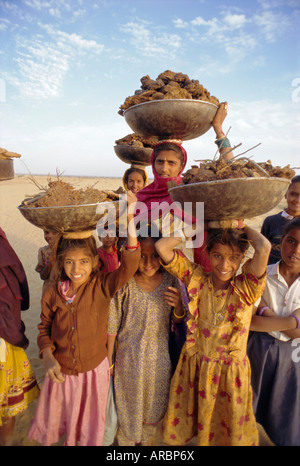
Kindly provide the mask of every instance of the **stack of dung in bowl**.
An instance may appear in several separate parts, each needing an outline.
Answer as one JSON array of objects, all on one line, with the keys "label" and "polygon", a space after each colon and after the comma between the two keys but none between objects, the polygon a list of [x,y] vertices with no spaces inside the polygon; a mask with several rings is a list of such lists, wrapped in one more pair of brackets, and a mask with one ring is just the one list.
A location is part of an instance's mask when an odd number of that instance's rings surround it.
[{"label": "stack of dung in bowl", "polygon": [[227,220],[251,218],[268,212],[280,202],[287,190],[291,178],[295,175],[295,171],[288,166],[284,167],[273,167],[270,161],[263,163],[256,163],[250,159],[246,158],[227,160],[221,158],[214,161],[203,161],[199,166],[195,165],[185,173],[179,186],[170,186],[169,192],[173,200],[177,202],[184,208],[185,203],[190,202],[193,206],[193,215],[196,216],[196,202],[204,202],[204,215],[206,220]]},{"label": "stack of dung in bowl", "polygon": [[91,187],[84,189],[76,190],[73,186],[59,179],[56,181],[49,181],[48,186],[42,190],[40,194],[24,199],[22,203],[18,207],[22,215],[32,224],[44,230],[49,230],[64,234],[64,236],[71,236],[80,238],[90,236],[96,228],[98,221],[106,214],[118,218],[121,214],[122,204],[126,204],[120,202],[120,196],[124,191],[121,187],[116,191],[101,191]]},{"label": "stack of dung in bowl", "polygon": [[[196,202],[204,202],[204,211],[205,219],[210,220],[249,218],[266,213],[278,204],[286,192],[290,180],[294,173],[289,166],[282,170],[277,166],[275,171],[270,162],[260,164],[260,169],[254,169],[255,162],[244,163],[244,159],[232,162],[219,159],[219,161],[210,161],[211,166],[191,167],[180,186],[170,187],[169,192],[174,201],[180,203],[183,210],[185,202],[191,202],[193,206],[193,214],[196,215]],[[120,106],[119,114],[123,116],[130,127],[140,138],[152,138],[158,142],[164,140],[175,140],[184,141],[199,137],[210,129],[219,105],[219,100],[208,92],[198,80],[190,79],[188,75],[167,70],[159,75],[156,80],[152,80],[148,75],[141,78],[141,88],[132,96],[126,98],[124,103]],[[212,177],[213,165],[218,175]],[[243,170],[238,170],[243,163]],[[206,178],[202,175],[206,171]]]},{"label": "stack of dung in bowl", "polygon": [[188,75],[167,70],[153,80],[147,75],[141,78],[141,88],[135,91],[134,95],[126,98],[124,103],[120,106],[119,114],[123,116],[134,133],[116,141],[115,152],[120,159],[133,167],[142,169],[151,164],[151,155],[154,145],[163,140],[179,140],[180,142],[200,136],[209,130],[219,104],[218,99],[210,94],[197,80],[190,79]]}]

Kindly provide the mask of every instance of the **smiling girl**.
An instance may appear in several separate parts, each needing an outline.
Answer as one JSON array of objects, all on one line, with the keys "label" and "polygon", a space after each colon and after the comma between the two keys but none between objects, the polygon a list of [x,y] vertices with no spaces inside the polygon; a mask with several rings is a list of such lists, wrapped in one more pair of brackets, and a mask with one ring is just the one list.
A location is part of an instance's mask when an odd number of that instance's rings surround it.
[{"label": "smiling girl", "polygon": [[[205,273],[202,266],[192,263],[176,249],[181,238],[172,237],[160,239],[156,244],[156,248],[163,261],[165,269],[183,281],[187,287],[190,301],[187,337],[171,384],[169,404],[163,423],[163,438],[166,443],[173,445],[181,445],[189,442],[193,437],[198,436],[198,446],[210,445],[221,446],[230,445],[249,446],[258,444],[258,433],[252,406],[252,395],[250,383],[250,365],[246,355],[246,349],[253,304],[262,294],[265,283],[265,274],[270,244],[262,235],[248,227],[241,229],[212,229],[208,231],[206,247],[212,268],[212,273]],[[254,256],[243,265],[241,273],[237,274],[239,267],[244,259],[249,241],[255,249]]]},{"label": "smiling girl", "polygon": [[[42,298],[42,312],[39,326],[38,345],[45,370],[45,377],[34,418],[27,437],[46,445],[57,443],[62,436],[66,435],[65,444],[71,446],[77,444],[95,446],[102,445],[105,422],[105,413],[110,375],[107,353],[107,320],[110,300],[114,295],[133,275],[137,268],[140,256],[140,250],[134,230],[129,236],[122,255],[121,265],[118,269],[104,275],[99,270],[96,243],[91,232],[74,233],[59,235],[55,249],[54,277],[56,283],[48,287]],[[137,201],[133,194],[127,193],[129,227],[134,214],[129,211]]]},{"label": "smiling girl", "polygon": [[167,407],[170,381],[172,372],[172,368],[169,350],[169,339],[170,315],[178,323],[184,320],[184,310],[180,297],[178,281],[161,267],[160,259],[155,249],[155,238],[151,238],[150,233],[144,237],[139,238],[141,245],[141,257],[137,272],[124,288],[117,293],[111,303],[108,322],[109,344],[108,348],[110,361],[112,361],[114,345],[117,340],[115,359],[114,376],[115,395],[119,426],[117,437],[118,444],[122,446],[151,444],[155,436],[157,424],[161,421]]}]

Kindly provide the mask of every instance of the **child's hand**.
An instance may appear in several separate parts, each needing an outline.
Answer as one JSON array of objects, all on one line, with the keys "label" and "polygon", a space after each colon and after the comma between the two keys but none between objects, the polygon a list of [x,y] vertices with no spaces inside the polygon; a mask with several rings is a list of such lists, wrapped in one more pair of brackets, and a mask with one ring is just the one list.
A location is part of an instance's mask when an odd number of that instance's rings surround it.
[{"label": "child's hand", "polygon": [[45,252],[44,255],[44,259],[45,263],[49,265],[51,264],[52,251],[49,247]]},{"label": "child's hand", "polygon": [[209,221],[208,223],[208,227],[212,229],[241,229],[245,227],[245,225],[244,220],[221,220],[219,221]]},{"label": "child's hand", "polygon": [[177,288],[172,287],[168,287],[167,286],[166,291],[161,292],[163,293],[163,297],[166,303],[175,309],[181,309],[181,301],[179,292]]},{"label": "child's hand", "polygon": [[41,251],[42,258],[43,262],[43,264],[48,266],[49,265],[51,264],[52,251],[50,247],[48,247],[45,251]]},{"label": "child's hand", "polygon": [[134,213],[134,209],[135,205],[137,202],[137,198],[135,194],[131,191],[127,191],[127,203],[128,207],[127,208],[128,212],[132,214]]},{"label": "child's hand", "polygon": [[220,103],[219,107],[213,120],[212,125],[216,132],[218,132],[222,131],[222,126],[225,119],[227,115],[227,102],[224,102]]},{"label": "child's hand", "polygon": [[65,381],[65,379],[61,372],[61,368],[58,362],[53,355],[48,352],[44,352],[46,353],[43,353],[43,360],[44,364],[45,376],[50,378],[53,382],[57,383],[61,383]]}]

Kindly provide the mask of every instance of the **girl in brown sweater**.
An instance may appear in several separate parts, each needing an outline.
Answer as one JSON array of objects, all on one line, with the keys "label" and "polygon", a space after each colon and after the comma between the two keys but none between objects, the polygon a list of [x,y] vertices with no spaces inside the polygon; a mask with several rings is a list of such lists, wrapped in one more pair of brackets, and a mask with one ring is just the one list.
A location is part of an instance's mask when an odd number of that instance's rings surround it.
[{"label": "girl in brown sweater", "polygon": [[[107,355],[107,320],[110,300],[119,289],[123,287],[136,271],[141,255],[134,228],[132,233],[128,232],[128,238],[119,269],[102,276],[98,268],[98,257],[95,239],[90,235],[86,238],[74,238],[68,234],[58,238],[54,271],[55,284],[48,287],[42,298],[42,312],[39,327],[38,345],[45,369],[45,379],[34,418],[27,437],[46,445],[57,443],[62,436],[66,435],[65,445],[102,445],[105,423],[105,412],[110,376],[110,371]],[[136,199],[133,193],[128,193],[128,225],[133,226],[133,209]]]}]

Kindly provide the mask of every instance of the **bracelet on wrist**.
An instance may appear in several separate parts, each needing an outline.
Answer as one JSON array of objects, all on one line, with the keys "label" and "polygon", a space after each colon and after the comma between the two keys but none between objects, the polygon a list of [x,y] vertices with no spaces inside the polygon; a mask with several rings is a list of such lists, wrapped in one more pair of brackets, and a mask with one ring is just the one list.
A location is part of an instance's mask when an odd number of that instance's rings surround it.
[{"label": "bracelet on wrist", "polygon": [[173,314],[175,318],[180,319],[184,318],[186,314],[186,310],[185,310],[183,315],[179,316],[175,313],[175,309],[173,309]]},{"label": "bracelet on wrist", "polygon": [[230,148],[231,146],[231,145],[227,137],[225,136],[221,138],[216,140],[215,143],[218,147],[219,150],[226,148]]},{"label": "bracelet on wrist", "polygon": [[270,308],[268,306],[264,306],[266,307],[261,308],[258,313],[259,316],[262,316],[265,310]]},{"label": "bracelet on wrist", "polygon": [[111,370],[114,366],[115,364],[113,362],[112,365],[108,368]]},{"label": "bracelet on wrist", "polygon": [[140,246],[140,242],[137,242],[137,245],[133,246],[129,246],[127,243],[125,247],[127,248],[125,249],[131,250],[138,249]]},{"label": "bracelet on wrist", "polygon": [[295,318],[297,323],[297,327],[295,328],[299,328],[300,326],[300,320],[295,314],[291,314],[290,316]]}]

